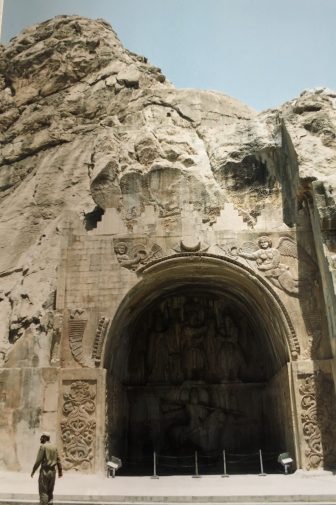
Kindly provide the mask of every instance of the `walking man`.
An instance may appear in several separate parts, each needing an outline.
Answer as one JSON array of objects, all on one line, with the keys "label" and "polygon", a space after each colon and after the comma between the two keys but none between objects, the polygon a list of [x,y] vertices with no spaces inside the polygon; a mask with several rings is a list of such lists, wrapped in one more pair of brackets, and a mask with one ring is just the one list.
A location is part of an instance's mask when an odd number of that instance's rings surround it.
[{"label": "walking man", "polygon": [[58,453],[56,446],[50,443],[50,437],[49,433],[43,432],[40,438],[41,445],[38,452],[35,464],[34,464],[31,476],[31,478],[40,466],[39,483],[39,487],[40,505],[47,505],[53,503],[53,493],[56,475],[56,465],[58,470],[58,476],[62,478],[62,468]]}]

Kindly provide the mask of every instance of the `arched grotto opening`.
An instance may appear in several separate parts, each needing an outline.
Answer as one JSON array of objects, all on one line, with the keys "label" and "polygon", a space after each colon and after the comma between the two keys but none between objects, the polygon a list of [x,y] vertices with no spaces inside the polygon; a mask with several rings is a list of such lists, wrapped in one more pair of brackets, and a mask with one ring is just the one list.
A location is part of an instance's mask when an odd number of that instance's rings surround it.
[{"label": "arched grotto opening", "polygon": [[189,263],[182,259],[166,268],[156,267],[154,273],[149,273],[125,299],[113,322],[105,355],[105,364],[108,371],[107,387],[108,409],[108,453],[123,458],[125,472],[132,474],[148,471],[155,451],[158,456],[161,473],[193,473],[194,455],[197,450],[204,472],[221,472],[222,450],[226,450],[231,466],[231,472],[259,471],[258,450],[262,450],[266,459],[272,455],[274,464],[279,452],[290,451],[294,454],[294,441],[291,410],[289,363],[291,359],[288,322],[278,302],[259,281],[235,266],[195,259]]}]

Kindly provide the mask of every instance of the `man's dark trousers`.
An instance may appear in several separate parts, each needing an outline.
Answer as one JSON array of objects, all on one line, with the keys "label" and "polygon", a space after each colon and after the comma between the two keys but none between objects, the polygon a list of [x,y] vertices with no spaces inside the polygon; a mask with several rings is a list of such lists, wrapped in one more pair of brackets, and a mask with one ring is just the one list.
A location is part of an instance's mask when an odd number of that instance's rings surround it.
[{"label": "man's dark trousers", "polygon": [[56,474],[56,469],[41,468],[39,476],[39,487],[40,505],[49,505],[53,503],[53,494],[55,482]]}]

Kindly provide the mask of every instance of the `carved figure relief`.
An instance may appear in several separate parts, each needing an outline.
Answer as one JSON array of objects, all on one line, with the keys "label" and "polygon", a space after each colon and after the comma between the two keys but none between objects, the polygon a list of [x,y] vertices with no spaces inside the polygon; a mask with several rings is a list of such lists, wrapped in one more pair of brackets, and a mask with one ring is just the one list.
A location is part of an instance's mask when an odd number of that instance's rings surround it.
[{"label": "carved figure relief", "polygon": [[[154,302],[146,307],[131,324],[129,331],[130,337],[127,358],[128,367],[117,378],[124,386],[129,408],[128,427],[123,433],[127,441],[125,451],[130,458],[146,457],[153,446],[162,454],[185,456],[198,449],[206,452],[215,451],[223,447],[237,452],[252,451],[260,444],[269,426],[265,426],[263,396],[278,364],[279,354],[273,356],[266,341],[268,336],[261,323],[231,296],[200,289],[193,294],[192,286],[184,287],[172,293],[164,293]],[[117,446],[118,438],[115,431],[111,430],[111,447]],[[282,442],[282,431],[277,440],[274,436],[274,452]],[[285,411],[289,407],[285,401],[281,406]]]},{"label": "carved figure relief", "polygon": [[207,338],[207,326],[203,307],[200,305],[186,302],[183,308],[183,324],[181,328],[181,364],[185,380],[204,380],[204,375],[207,365],[207,355],[205,345]]},{"label": "carved figure relief", "polygon": [[[180,203],[178,195],[179,185],[180,187],[180,181],[178,180],[171,183],[167,188],[163,197],[160,202],[156,199],[159,209],[159,217],[163,218],[177,215],[181,213]],[[156,198],[151,194],[154,202]]]},{"label": "carved figure relief", "polygon": [[174,345],[172,345],[169,333],[169,320],[166,314],[158,310],[153,313],[153,324],[152,331],[149,337],[149,348],[147,360],[147,364],[149,377],[149,381],[154,382],[168,382],[172,375],[173,371],[172,367],[173,363],[173,357],[178,353],[178,349],[174,349]]},{"label": "carved figure relief", "polygon": [[298,258],[295,241],[287,237],[281,237],[276,247],[272,247],[272,241],[269,237],[263,236],[258,239],[258,246],[251,242],[244,243],[241,249],[233,250],[230,252],[248,260],[256,261],[257,268],[277,287],[283,290],[289,294],[298,294],[298,290],[299,286],[298,279],[294,278],[288,266],[282,262],[286,257]]},{"label": "carved figure relief", "polygon": [[84,309],[73,309],[70,313],[70,318],[68,322],[69,334],[68,332],[69,340],[69,344],[71,351],[72,355],[77,363],[81,364],[83,366],[90,366],[90,362],[84,354],[83,349],[83,338],[85,330],[87,323],[87,317]]},{"label": "carved figure relief", "polygon": [[150,171],[146,178],[147,180],[147,187],[149,196],[149,200],[159,211],[159,217],[164,218],[177,215],[181,213],[181,205],[180,198],[181,184],[183,184],[183,179],[179,171],[175,169],[165,168],[164,170],[160,169]]},{"label": "carved figure relief", "polygon": [[[155,383],[167,383],[180,384],[184,381],[200,381],[214,383],[238,382],[247,374],[253,375],[252,366],[248,364],[243,352],[244,344],[247,338],[246,331],[247,325],[242,315],[238,316],[233,314],[228,306],[223,304],[214,297],[174,296],[152,308],[146,317],[137,323],[136,337],[133,343],[129,359],[129,372],[132,384]],[[257,374],[264,373],[260,366]],[[252,335],[254,330],[250,329]],[[257,353],[256,348],[253,352]]]},{"label": "carved figure relief", "polygon": [[140,209],[135,206],[134,206],[129,209],[128,210],[125,215],[125,219],[127,224],[127,228],[131,231],[133,230],[133,226],[137,223],[136,222],[140,215]]},{"label": "carved figure relief", "polygon": [[88,381],[77,380],[71,383],[63,383],[63,387],[66,391],[63,394],[63,402],[61,426],[61,437],[63,445],[63,454],[64,468],[68,470],[72,469],[77,470],[93,470],[94,461],[96,421],[95,416],[96,406],[95,402],[96,396],[96,384]]},{"label": "carved figure relief", "polygon": [[200,382],[196,383],[187,382],[180,386],[158,387],[147,392],[145,388],[133,388],[129,391],[130,413],[130,421],[129,444],[131,456],[138,457],[147,453],[146,449],[148,445],[156,447],[160,454],[173,456],[190,457],[195,449],[200,450],[203,454],[216,453],[223,447],[238,451],[242,446],[252,448],[258,443],[262,429],[261,417],[262,413],[259,400],[258,390],[250,387],[244,391],[241,387],[224,385],[220,385],[215,388]]},{"label": "carved figure relief", "polygon": [[[161,414],[165,420],[163,424],[167,423],[169,425],[172,418],[176,418],[176,423],[170,425],[168,429],[168,439],[170,440],[176,454],[179,447],[183,452],[189,447],[199,447],[202,451],[216,450],[226,428],[230,423],[240,417],[244,417],[243,412],[234,408],[227,408],[219,405],[211,398],[207,389],[203,387],[185,387],[180,390],[176,398],[172,395],[166,397],[161,404]],[[222,390],[222,395],[225,394]]]},{"label": "carved figure relief", "polygon": [[158,258],[162,256],[162,251],[161,247],[156,244],[150,245],[146,242],[144,243],[136,241],[126,240],[114,240],[114,250],[116,254],[118,261],[122,267],[135,271],[142,266],[146,264],[150,261]]},{"label": "carved figure relief", "polygon": [[239,345],[238,327],[235,323],[230,315],[223,313],[220,330],[215,337],[219,340],[217,359],[217,364],[220,375],[223,381],[230,380],[235,381],[239,380],[240,374],[245,363],[245,360]]}]

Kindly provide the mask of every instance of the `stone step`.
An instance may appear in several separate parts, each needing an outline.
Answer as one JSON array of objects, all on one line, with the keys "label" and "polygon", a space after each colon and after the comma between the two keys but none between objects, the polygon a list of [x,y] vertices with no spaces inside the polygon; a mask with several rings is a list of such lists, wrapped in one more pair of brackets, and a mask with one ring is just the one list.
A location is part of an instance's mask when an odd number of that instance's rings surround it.
[{"label": "stone step", "polygon": [[[208,505],[213,504],[238,505],[336,505],[336,495],[280,495],[258,496],[158,496],[131,496],[124,497],[102,496],[86,496],[74,495],[72,496],[63,496],[55,497],[53,504],[58,505],[132,505],[141,503],[141,505],[172,505],[181,504],[200,503]],[[0,495],[0,505],[38,505],[39,501],[37,496],[17,494],[10,495]]]},{"label": "stone step", "polygon": [[[307,505],[335,505],[335,499],[332,501],[277,501],[272,502],[266,501],[260,501],[256,502],[246,501],[242,502],[232,501],[225,502],[226,505],[237,505],[238,502],[241,505]],[[82,500],[77,501],[64,501],[54,500],[53,505],[117,505],[117,502],[111,501],[87,501],[83,502]],[[34,500],[1,500],[0,505],[38,505],[40,500],[36,499]],[[166,505],[171,505],[171,502],[166,502]],[[157,505],[159,504],[153,503],[151,501],[151,505]]]}]

